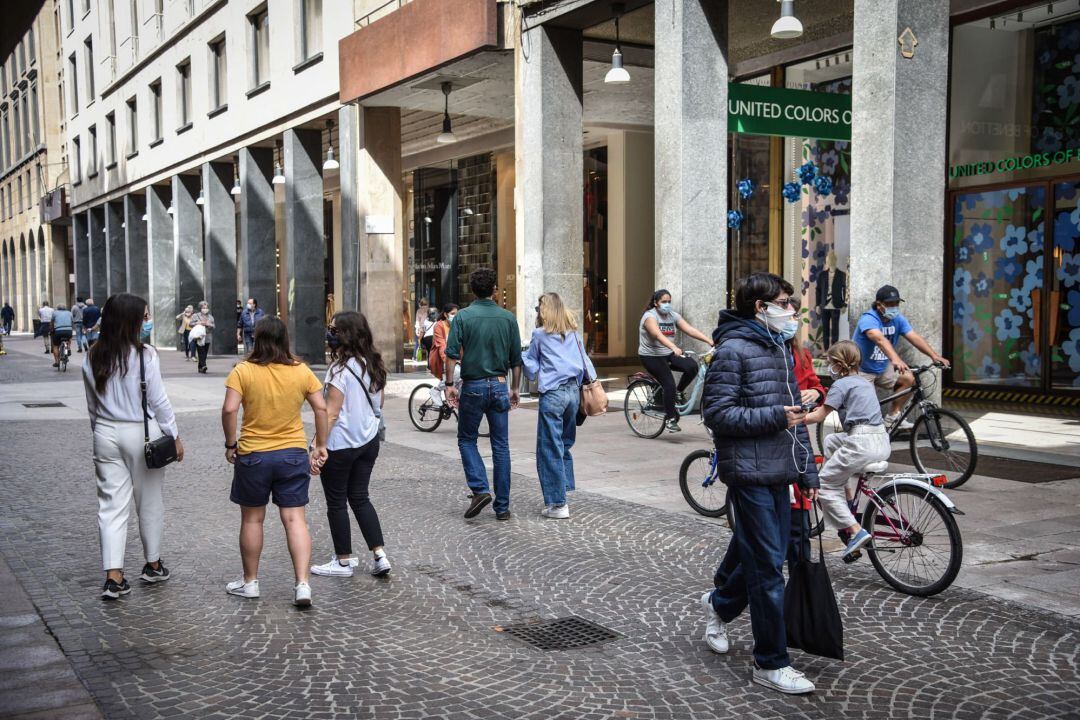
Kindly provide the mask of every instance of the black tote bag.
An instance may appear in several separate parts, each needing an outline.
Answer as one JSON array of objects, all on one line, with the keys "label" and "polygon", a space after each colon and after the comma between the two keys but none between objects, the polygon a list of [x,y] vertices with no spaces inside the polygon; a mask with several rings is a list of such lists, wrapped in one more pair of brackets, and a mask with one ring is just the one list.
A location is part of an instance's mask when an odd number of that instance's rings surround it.
[{"label": "black tote bag", "polygon": [[824,559],[821,538],[819,534],[819,562],[814,562],[808,557],[800,557],[791,568],[788,583],[785,589],[784,610],[788,647],[801,649],[807,653],[843,661],[843,631],[842,620]]}]

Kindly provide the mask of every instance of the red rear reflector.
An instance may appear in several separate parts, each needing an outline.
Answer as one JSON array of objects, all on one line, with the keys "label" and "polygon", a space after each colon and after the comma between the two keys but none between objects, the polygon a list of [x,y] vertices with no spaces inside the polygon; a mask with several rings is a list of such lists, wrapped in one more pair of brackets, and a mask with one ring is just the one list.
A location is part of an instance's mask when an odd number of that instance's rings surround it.
[{"label": "red rear reflector", "polygon": [[815,463],[819,465],[823,464],[825,460],[824,456],[816,455],[815,458]]},{"label": "red rear reflector", "polygon": [[936,487],[941,487],[945,486],[948,481],[947,477],[943,475],[932,476],[931,480],[932,484]]}]

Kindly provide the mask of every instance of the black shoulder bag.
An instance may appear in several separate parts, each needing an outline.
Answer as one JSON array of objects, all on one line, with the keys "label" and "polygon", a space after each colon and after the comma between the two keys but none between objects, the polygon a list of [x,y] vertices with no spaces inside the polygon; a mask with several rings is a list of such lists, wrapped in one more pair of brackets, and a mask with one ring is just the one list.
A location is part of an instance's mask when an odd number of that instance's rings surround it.
[{"label": "black shoulder bag", "polygon": [[[800,648],[805,652],[819,656],[843,660],[843,624],[824,559],[822,539],[819,533],[819,562],[814,562],[804,555],[805,543],[801,542],[797,560],[790,569],[790,577],[785,589],[784,611],[788,648]],[[804,514],[800,512],[800,520],[804,523],[803,532],[809,532]],[[815,505],[814,519],[816,523],[817,514]]]},{"label": "black shoulder bag", "polygon": [[142,349],[139,353],[140,375],[140,384],[144,431],[144,454],[147,467],[151,469],[160,469],[177,460],[176,443],[175,439],[165,434],[151,443],[148,422],[149,417],[147,403],[147,385],[145,377],[145,366]]},{"label": "black shoulder bag", "polygon": [[379,420],[379,425],[377,437],[380,442],[385,441],[386,431],[386,425],[381,410],[375,407],[368,391],[361,379],[346,363],[342,366],[351,373],[352,377],[356,378],[365,395],[374,414]]}]

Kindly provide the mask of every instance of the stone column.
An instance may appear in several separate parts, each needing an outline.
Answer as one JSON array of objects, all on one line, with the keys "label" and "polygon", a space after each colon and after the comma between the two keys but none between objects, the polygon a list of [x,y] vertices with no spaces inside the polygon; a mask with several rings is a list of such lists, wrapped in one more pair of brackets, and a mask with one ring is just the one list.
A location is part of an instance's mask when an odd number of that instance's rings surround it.
[{"label": "stone column", "polygon": [[359,306],[359,281],[360,217],[358,207],[359,179],[358,171],[359,149],[358,136],[360,111],[357,105],[347,104],[340,108],[338,121],[340,157],[339,175],[341,218],[341,236],[340,241],[341,253],[342,291],[338,306],[343,310],[356,310]]},{"label": "stone column", "polygon": [[[130,193],[124,196],[123,204],[124,212],[124,241],[127,261],[126,272],[128,292],[147,299],[149,287],[147,235],[147,222],[143,220],[146,210],[145,195]],[[155,327],[159,320],[153,312]],[[161,318],[162,323],[166,318]]]},{"label": "stone column", "polygon": [[230,192],[233,185],[233,167],[231,163],[205,163],[202,167],[203,190],[205,203],[203,207],[203,226],[205,237],[204,273],[206,297],[215,320],[211,346],[216,355],[235,355],[237,351],[235,308],[237,296],[235,202]]},{"label": "stone column", "polygon": [[275,206],[272,181],[273,173],[273,152],[272,148],[249,147],[239,150],[239,175],[241,187],[240,204],[240,244],[243,249],[244,275],[245,283],[244,300],[253,296],[267,315],[275,315],[277,310]]},{"label": "stone column", "polygon": [[75,271],[75,296],[85,298],[91,295],[89,246],[87,236],[89,225],[89,212],[73,213],[72,220],[72,240]]},{"label": "stone column", "polygon": [[727,55],[727,0],[666,0],[655,3],[655,227],[656,287],[665,287],[672,293],[674,306],[692,324],[707,334],[715,327],[718,310],[727,305],[727,178],[728,168],[727,101],[728,68]]},{"label": "stone column", "polygon": [[289,129],[284,132],[285,212],[285,244],[283,252],[287,265],[288,326],[295,353],[309,364],[325,363],[325,280],[324,265],[326,253],[323,217],[323,194],[321,144],[321,132],[317,130]]},{"label": "stone column", "polygon": [[[896,286],[908,303],[903,307],[906,317],[931,346],[940,349],[942,332],[943,255],[940,241],[944,227],[946,160],[946,93],[949,65],[949,8],[947,3],[914,3],[901,0],[856,0],[854,14],[852,157],[852,187],[860,189],[851,209],[850,312],[852,326],[873,301],[877,288],[887,283]],[[904,58],[897,39],[909,27],[918,40],[913,58]],[[907,342],[900,343],[901,354],[922,358]]]},{"label": "stone column", "polygon": [[[401,134],[400,111],[397,107],[359,108],[358,130],[359,151],[358,160],[358,173],[360,193],[358,197],[359,227],[359,308],[368,319],[376,346],[390,371],[400,371],[404,369],[403,344],[400,300],[403,296],[403,231],[401,169]],[[352,150],[342,150],[343,156]],[[369,228],[368,225],[386,226]]]},{"label": "stone column", "polygon": [[536,298],[544,292],[557,292],[579,318],[583,305],[583,208],[582,81],[583,65],[581,32],[542,25],[526,32],[522,40],[521,81],[522,164],[518,169],[524,207],[522,271],[527,325],[531,324]]},{"label": "stone column", "polygon": [[[188,304],[194,305],[197,311],[199,302],[205,299],[203,279],[203,239],[201,207],[196,204],[199,192],[200,180],[198,176],[178,175],[172,177],[172,193],[175,281],[174,291],[177,297],[177,304],[181,309]],[[235,309],[224,318],[215,317],[215,323],[224,322],[231,325],[235,325]]]},{"label": "stone column", "polygon": [[184,308],[179,303],[176,282],[176,262],[173,218],[167,213],[171,200],[170,188],[166,186],[152,185],[147,188],[145,197],[146,231],[148,242],[148,301],[155,321],[152,336],[153,343],[159,347],[178,346],[174,317]]},{"label": "stone column", "polygon": [[110,296],[118,293],[127,292],[127,265],[125,241],[124,210],[122,202],[109,201],[104,204],[105,216],[106,258],[108,285],[108,292]]},{"label": "stone column", "polygon": [[88,243],[90,260],[90,278],[91,292],[96,304],[102,308],[109,294],[108,289],[108,273],[105,216],[105,206],[100,206],[89,209]]}]

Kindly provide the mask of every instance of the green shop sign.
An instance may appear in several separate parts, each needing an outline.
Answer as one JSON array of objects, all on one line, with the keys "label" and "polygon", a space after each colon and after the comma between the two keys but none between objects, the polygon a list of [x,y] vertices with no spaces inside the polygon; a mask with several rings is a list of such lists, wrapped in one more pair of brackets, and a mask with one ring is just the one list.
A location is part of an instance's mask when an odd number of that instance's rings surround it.
[{"label": "green shop sign", "polygon": [[961,177],[984,175],[996,173],[1003,173],[1069,163],[1080,160],[1080,149],[1068,148],[1051,153],[1047,152],[1016,156],[1012,156],[993,161],[969,163],[950,166],[949,171],[950,180]]},{"label": "green shop sign", "polygon": [[851,95],[769,87],[731,82],[728,87],[728,122],[729,132],[748,134],[850,141],[851,137]]}]

